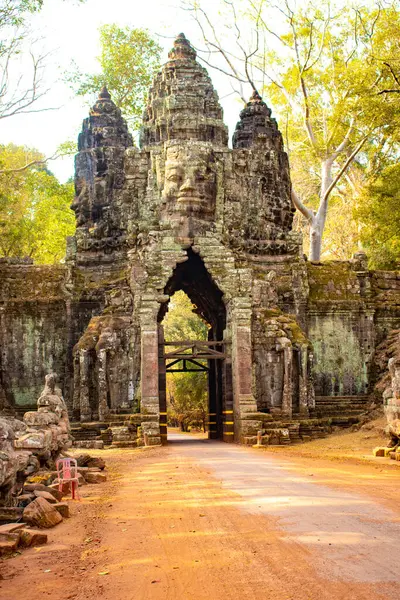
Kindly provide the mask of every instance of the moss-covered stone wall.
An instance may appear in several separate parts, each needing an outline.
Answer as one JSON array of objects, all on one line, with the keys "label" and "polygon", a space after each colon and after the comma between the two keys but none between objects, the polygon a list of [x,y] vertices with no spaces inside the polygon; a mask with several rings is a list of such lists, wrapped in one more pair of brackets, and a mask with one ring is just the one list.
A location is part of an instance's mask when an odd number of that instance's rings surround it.
[{"label": "moss-covered stone wall", "polygon": [[45,375],[52,371],[57,373],[67,401],[71,396],[72,366],[72,349],[98,306],[96,302],[80,301],[71,297],[66,284],[68,280],[68,269],[65,265],[37,266],[14,262],[0,262],[0,382],[4,390],[8,403],[12,406],[24,408],[35,406],[38,396],[42,389]]},{"label": "moss-covered stone wall", "polygon": [[309,290],[307,309],[307,332],[313,346],[314,356],[314,372],[315,394],[320,395],[350,395],[367,394],[372,389],[374,373],[373,362],[376,345],[382,341],[391,330],[400,326],[400,272],[372,272],[367,270],[364,262],[354,259],[349,261],[335,261],[324,263],[308,263],[307,267]]}]

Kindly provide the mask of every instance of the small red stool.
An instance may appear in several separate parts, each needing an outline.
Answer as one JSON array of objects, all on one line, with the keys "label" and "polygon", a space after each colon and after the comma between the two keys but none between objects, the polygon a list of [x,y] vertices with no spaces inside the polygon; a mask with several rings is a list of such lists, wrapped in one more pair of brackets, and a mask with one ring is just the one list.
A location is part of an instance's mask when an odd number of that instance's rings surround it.
[{"label": "small red stool", "polygon": [[59,491],[63,491],[63,485],[70,482],[71,488],[72,499],[75,500],[75,499],[80,500],[78,489],[78,468],[76,459],[67,458],[63,458],[56,461],[56,466],[58,478],[59,486]]}]

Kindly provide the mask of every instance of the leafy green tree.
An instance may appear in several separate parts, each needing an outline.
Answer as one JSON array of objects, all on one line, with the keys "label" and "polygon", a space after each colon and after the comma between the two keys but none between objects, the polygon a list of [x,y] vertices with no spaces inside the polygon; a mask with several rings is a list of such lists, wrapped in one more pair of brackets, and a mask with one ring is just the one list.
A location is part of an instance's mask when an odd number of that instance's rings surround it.
[{"label": "leafy green tree", "polygon": [[206,427],[208,411],[207,377],[205,372],[197,373],[177,373],[168,375],[167,384],[168,412],[168,419],[170,423],[177,423],[182,431],[188,431],[190,426],[202,427],[203,431],[206,431]]},{"label": "leafy green tree", "polygon": [[113,100],[134,129],[139,126],[143,111],[145,99],[155,71],[160,63],[161,47],[150,35],[147,30],[127,27],[121,28],[114,24],[99,27],[100,37],[101,53],[98,59],[100,70],[99,74],[82,74],[75,64],[74,71],[66,75],[77,95],[92,98],[94,94],[98,94],[103,85],[107,86]]},{"label": "leafy green tree", "polygon": [[379,177],[364,190],[362,200],[356,210],[356,217],[361,223],[360,233],[361,239],[370,259],[371,268],[399,268],[400,254],[400,164],[385,168]]},{"label": "leafy green tree", "polygon": [[[7,171],[0,175],[0,255],[10,257],[31,257],[38,263],[57,263],[65,256],[65,239],[67,235],[73,235],[75,228],[74,214],[69,208],[74,195],[73,182],[62,184],[43,165],[44,157],[36,150],[10,144],[0,147],[0,169]],[[32,167],[18,172],[19,165],[36,161]]]},{"label": "leafy green tree", "polygon": [[[208,412],[207,374],[203,372],[171,373],[167,375],[167,386],[168,416],[169,422],[178,424],[182,431],[187,431],[191,425],[201,425],[205,431]],[[193,340],[207,340],[207,334],[208,328],[206,324],[195,312],[195,307],[184,292],[179,291],[171,298],[169,310],[163,322],[166,341]]]}]

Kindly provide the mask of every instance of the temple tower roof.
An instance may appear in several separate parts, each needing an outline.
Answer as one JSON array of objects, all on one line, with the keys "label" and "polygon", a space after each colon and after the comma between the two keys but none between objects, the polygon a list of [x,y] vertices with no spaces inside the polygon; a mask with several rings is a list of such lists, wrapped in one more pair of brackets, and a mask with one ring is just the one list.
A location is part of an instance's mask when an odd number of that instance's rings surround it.
[{"label": "temple tower roof", "polygon": [[187,140],[208,141],[218,145],[228,146],[228,131],[223,121],[223,111],[216,92],[206,70],[196,60],[196,52],[182,32],[176,39],[173,47],[169,53],[169,60],[155,78],[149,94],[148,104],[145,111],[140,139],[140,146],[156,145],[171,140]]},{"label": "temple tower roof", "polygon": [[127,123],[123,118],[120,110],[111,99],[111,96],[105,85],[100,92],[98,98],[90,111],[88,118],[84,119],[83,124],[82,131],[79,135],[78,142],[78,151],[99,147],[128,147],[133,146],[133,140],[131,135],[128,130]]},{"label": "temple tower roof", "polygon": [[247,148],[254,146],[266,145],[274,148],[279,151],[283,151],[283,143],[281,134],[278,129],[277,123],[275,119],[271,118],[271,111],[267,105],[262,99],[258,92],[254,91],[249,101],[240,114],[240,120],[237,124],[232,140],[233,148]]}]

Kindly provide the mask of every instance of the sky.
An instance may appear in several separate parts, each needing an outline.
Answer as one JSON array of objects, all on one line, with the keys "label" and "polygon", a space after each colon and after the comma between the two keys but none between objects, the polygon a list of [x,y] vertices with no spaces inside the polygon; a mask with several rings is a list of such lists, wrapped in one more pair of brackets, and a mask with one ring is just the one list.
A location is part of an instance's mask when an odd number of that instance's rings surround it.
[{"label": "sky", "polygon": [[[40,112],[10,117],[1,121],[0,143],[12,143],[36,148],[50,157],[60,144],[68,140],[76,140],[82,121],[88,114],[89,107],[86,102],[75,97],[71,89],[62,81],[63,75],[70,67],[72,60],[76,62],[82,72],[92,73],[99,69],[95,57],[99,54],[98,29],[102,24],[115,23],[121,26],[128,26],[147,29],[158,38],[165,50],[164,61],[176,36],[182,31],[195,47],[201,46],[200,30],[188,12],[179,8],[180,0],[100,0],[87,0],[84,5],[70,0],[45,0],[43,10],[31,19],[31,29],[37,41],[35,47],[49,53],[43,84],[49,90],[35,107],[39,109],[51,109]],[[225,121],[232,134],[242,106],[240,99],[232,91],[231,85],[219,72],[208,69],[224,109]],[[69,157],[49,162],[49,168],[62,182],[73,176],[73,158]],[[215,4],[214,0],[202,0],[202,6],[211,11]],[[22,63],[20,69],[28,68]]]}]

